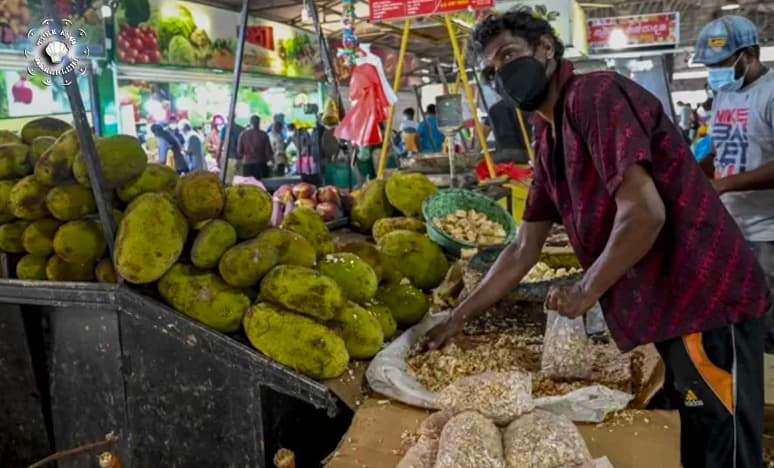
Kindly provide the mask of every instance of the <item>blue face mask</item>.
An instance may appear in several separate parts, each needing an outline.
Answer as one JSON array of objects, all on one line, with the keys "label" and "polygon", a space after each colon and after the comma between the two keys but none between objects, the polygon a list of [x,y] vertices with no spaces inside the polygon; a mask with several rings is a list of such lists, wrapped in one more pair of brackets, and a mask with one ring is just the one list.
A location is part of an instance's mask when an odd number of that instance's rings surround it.
[{"label": "blue face mask", "polygon": [[746,72],[742,73],[739,79],[736,78],[736,66],[741,58],[741,54],[734,63],[734,64],[729,67],[715,68],[710,69],[708,73],[708,82],[711,88],[716,92],[735,92],[740,90],[743,85]]}]

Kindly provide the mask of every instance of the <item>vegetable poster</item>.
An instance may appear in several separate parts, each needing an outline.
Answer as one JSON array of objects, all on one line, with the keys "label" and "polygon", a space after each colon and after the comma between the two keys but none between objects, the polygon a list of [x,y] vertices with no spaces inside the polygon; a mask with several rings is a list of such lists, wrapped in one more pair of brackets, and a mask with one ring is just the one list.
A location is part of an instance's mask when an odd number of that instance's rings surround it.
[{"label": "vegetable poster", "polygon": [[[239,15],[235,12],[188,2],[163,0],[126,0],[121,2],[117,18],[119,25],[117,42],[117,57],[120,62],[135,64],[158,64],[207,69],[233,70],[235,63],[235,55]],[[274,22],[257,18],[250,18],[247,26],[243,70],[272,75],[319,80],[323,75],[320,56],[313,33]]]}]

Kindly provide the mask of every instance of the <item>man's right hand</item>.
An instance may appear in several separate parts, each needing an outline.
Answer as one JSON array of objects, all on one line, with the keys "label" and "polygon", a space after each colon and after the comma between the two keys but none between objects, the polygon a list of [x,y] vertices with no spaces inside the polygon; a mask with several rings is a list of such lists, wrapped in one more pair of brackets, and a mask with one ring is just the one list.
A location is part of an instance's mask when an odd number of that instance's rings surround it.
[{"label": "man's right hand", "polygon": [[452,313],[449,318],[431,329],[426,335],[424,349],[428,351],[442,348],[449,340],[462,332],[464,325],[464,321],[455,317],[459,314]]}]

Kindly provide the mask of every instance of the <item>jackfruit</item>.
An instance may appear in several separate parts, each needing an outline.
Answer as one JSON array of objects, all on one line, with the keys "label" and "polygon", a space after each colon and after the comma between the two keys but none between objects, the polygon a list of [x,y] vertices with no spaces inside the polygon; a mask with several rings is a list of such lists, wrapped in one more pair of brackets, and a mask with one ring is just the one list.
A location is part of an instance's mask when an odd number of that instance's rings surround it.
[{"label": "jackfruit", "polygon": [[372,269],[376,275],[378,283],[382,281],[382,269],[381,254],[375,245],[364,241],[346,243],[340,250],[342,252],[347,252],[355,254],[367,263]]},{"label": "jackfruit", "polygon": [[107,248],[101,225],[96,222],[89,220],[78,220],[69,222],[61,226],[56,232],[53,242],[54,252],[66,262],[76,264],[93,264],[106,254]]},{"label": "jackfruit", "polygon": [[48,193],[46,197],[46,205],[48,210],[52,216],[60,220],[65,221],[75,220],[97,212],[96,203],[90,188],[81,185],[74,182],[69,182],[53,188]]},{"label": "jackfruit", "polygon": [[46,266],[48,262],[48,257],[42,257],[31,255],[26,255],[19,260],[16,267],[16,278],[23,280],[47,280],[46,270]]},{"label": "jackfruit", "polygon": [[345,296],[350,300],[360,304],[364,303],[370,299],[375,295],[378,285],[377,277],[373,270],[366,262],[356,255],[351,253],[338,253],[326,255],[320,260],[318,268],[320,272],[334,280],[340,287]]},{"label": "jackfruit", "polygon": [[248,309],[243,321],[245,333],[253,346],[268,357],[290,368],[310,377],[318,379],[330,379],[338,377],[346,371],[350,359],[344,341],[335,332],[311,319],[285,310],[279,307],[265,303],[260,303]]},{"label": "jackfruit", "polygon": [[409,284],[394,283],[380,287],[375,297],[378,302],[387,306],[398,324],[405,327],[413,325],[420,321],[428,311],[430,306],[429,298],[421,291]]},{"label": "jackfruit", "polygon": [[[147,155],[139,141],[135,137],[128,135],[114,135],[98,139],[95,143],[96,149],[101,165],[102,172],[107,188],[114,188],[123,186],[141,175],[147,165]],[[86,186],[90,185],[86,161],[80,150],[76,155],[73,164],[73,174],[78,182]]]},{"label": "jackfruit", "polygon": [[80,152],[80,144],[75,130],[71,130],[66,132],[59,137],[52,146],[39,157],[36,162],[34,168],[34,173],[39,182],[49,185],[55,185],[73,177],[73,164],[77,154]]},{"label": "jackfruit", "polygon": [[244,288],[256,286],[261,280],[278,262],[278,253],[274,248],[264,245],[256,238],[236,245],[228,249],[222,256],[219,263],[219,271],[224,280],[233,287]]},{"label": "jackfruit", "polygon": [[117,230],[115,246],[115,267],[118,274],[131,283],[142,284],[154,282],[160,278],[176,263],[182,252],[188,235],[189,226],[185,218],[176,207],[169,196],[157,193],[146,193],[136,198],[125,212]]},{"label": "jackfruit", "polygon": [[28,156],[28,163],[32,169],[34,168],[37,162],[45,152],[49,150],[55,143],[57,139],[50,136],[40,136],[33,140],[29,147]]},{"label": "jackfruit", "polygon": [[194,223],[218,217],[222,211],[225,201],[225,194],[218,174],[202,170],[198,170],[183,177],[177,187],[177,200],[179,208],[190,221]]},{"label": "jackfruit", "polygon": [[108,259],[104,259],[96,264],[94,275],[97,281],[101,283],[117,283],[117,277],[112,261]]},{"label": "jackfruit", "polygon": [[22,142],[21,138],[15,133],[11,131],[7,130],[0,130],[0,145],[11,143],[17,144]]},{"label": "jackfruit", "polygon": [[425,290],[437,287],[443,280],[449,268],[448,262],[441,248],[430,240],[426,235],[410,231],[401,230],[391,232],[385,236],[379,246],[385,271],[390,270],[397,271],[410,280],[413,285],[420,289]]},{"label": "jackfruit", "polygon": [[226,188],[225,193],[226,200],[222,217],[235,228],[240,239],[248,239],[254,237],[267,227],[272,213],[272,198],[267,192],[259,187],[251,185],[237,185]]},{"label": "jackfruit", "polygon": [[304,237],[313,247],[318,256],[333,253],[335,246],[332,242],[330,232],[321,215],[312,209],[303,207],[295,207],[283,220],[281,226],[282,228],[296,233]]},{"label": "jackfruit", "polygon": [[211,272],[199,270],[189,265],[176,264],[162,277],[158,284],[158,290],[165,301],[178,311],[214,329],[226,333],[236,332],[242,323],[242,319],[246,311],[250,306],[250,299],[240,291],[227,285],[221,278]]},{"label": "jackfruit", "polygon": [[14,218],[13,214],[9,211],[8,203],[10,196],[11,191],[13,187],[19,180],[4,180],[0,182],[0,223],[4,223],[12,221]]},{"label": "jackfruit", "polygon": [[29,144],[33,142],[35,138],[42,136],[49,136],[57,138],[65,132],[74,128],[71,125],[61,120],[49,117],[43,117],[27,122],[22,128],[21,133],[21,137],[25,144]]},{"label": "jackfruit", "polygon": [[93,263],[81,264],[68,263],[56,255],[53,255],[48,261],[46,268],[46,275],[49,281],[76,282],[84,282],[94,280],[94,267]]},{"label": "jackfruit", "polygon": [[339,309],[332,320],[328,322],[328,326],[341,336],[344,341],[350,357],[357,359],[368,359],[373,357],[381,350],[384,340],[384,335],[380,324],[376,317],[355,303],[349,301]]},{"label": "jackfruit", "polygon": [[386,182],[385,192],[390,204],[406,216],[413,217],[417,217],[422,216],[422,205],[427,197],[438,190],[437,186],[425,175],[418,173],[396,172]]},{"label": "jackfruit", "polygon": [[129,203],[138,196],[145,193],[154,192],[164,192],[174,194],[176,190],[180,178],[175,170],[165,165],[157,164],[148,164],[140,176],[117,189],[117,195],[124,202]]},{"label": "jackfruit", "polygon": [[385,193],[385,182],[380,179],[375,179],[367,182],[359,192],[354,196],[354,200],[350,215],[352,226],[363,232],[369,232],[377,220],[390,217],[393,213],[393,209],[389,202]]},{"label": "jackfruit", "polygon": [[374,225],[372,231],[372,236],[378,244],[388,233],[398,230],[406,230],[419,233],[426,233],[426,226],[424,222],[416,218],[404,217],[398,217],[396,218],[386,218],[378,220]]},{"label": "jackfruit", "polygon": [[377,301],[371,300],[365,306],[366,310],[377,319],[382,329],[385,340],[392,338],[397,333],[397,323],[390,310],[387,306]]},{"label": "jackfruit", "polygon": [[236,244],[237,240],[236,231],[230,224],[222,220],[216,219],[210,221],[200,230],[196,236],[190,253],[191,261],[196,267],[203,269],[208,269],[216,267],[224,253]]},{"label": "jackfruit", "polygon": [[51,187],[40,183],[34,176],[27,176],[17,182],[11,190],[9,195],[8,208],[13,215],[18,218],[28,220],[34,220],[46,217],[49,213],[46,204],[46,197]]},{"label": "jackfruit", "polygon": [[28,175],[31,169],[27,158],[28,150],[28,146],[24,144],[16,144],[10,143],[0,145],[0,179],[5,179],[22,177]]},{"label": "jackfruit", "polygon": [[60,221],[46,218],[34,221],[27,226],[22,235],[22,243],[25,251],[32,255],[43,257],[47,257],[54,253],[53,244],[53,240],[57,231],[62,224]]},{"label": "jackfruit", "polygon": [[257,238],[260,244],[275,249],[278,255],[278,264],[289,265],[294,265],[312,268],[316,266],[317,259],[315,250],[307,239],[296,233],[285,229],[274,228],[270,228],[261,233]]},{"label": "jackfruit", "polygon": [[23,233],[30,223],[24,220],[17,221],[0,225],[0,251],[7,253],[26,253],[22,241]]},{"label": "jackfruit", "polygon": [[280,305],[292,311],[304,314],[323,321],[332,319],[336,313],[345,303],[345,298],[340,288],[333,279],[327,277],[313,269],[292,265],[280,265],[272,269],[261,282],[259,299]]}]

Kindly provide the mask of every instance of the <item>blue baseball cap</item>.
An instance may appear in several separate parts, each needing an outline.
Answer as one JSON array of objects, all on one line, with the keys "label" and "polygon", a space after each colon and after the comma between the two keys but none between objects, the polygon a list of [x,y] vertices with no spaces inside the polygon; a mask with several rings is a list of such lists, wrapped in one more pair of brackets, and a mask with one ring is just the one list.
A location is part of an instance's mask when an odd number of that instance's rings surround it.
[{"label": "blue baseball cap", "polygon": [[759,46],[758,28],[748,19],[740,16],[724,16],[712,21],[703,28],[698,36],[693,62],[706,65],[713,65],[723,62],[741,50],[750,47]]}]

